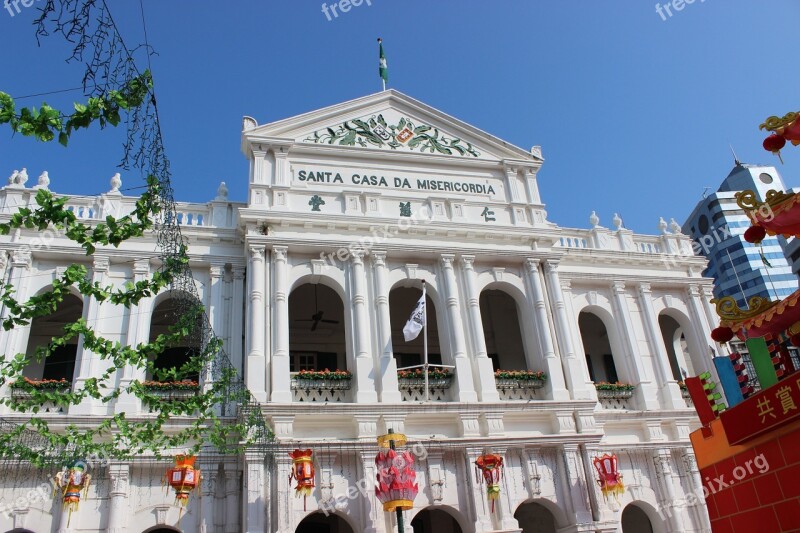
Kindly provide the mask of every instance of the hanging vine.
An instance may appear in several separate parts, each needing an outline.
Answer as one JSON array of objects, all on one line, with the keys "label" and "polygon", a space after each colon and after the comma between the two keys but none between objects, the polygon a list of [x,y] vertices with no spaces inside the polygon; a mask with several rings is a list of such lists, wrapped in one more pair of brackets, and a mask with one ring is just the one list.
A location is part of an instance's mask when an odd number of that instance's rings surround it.
[{"label": "hanging vine", "polygon": [[[70,425],[56,432],[44,418],[0,420],[0,457],[23,459],[37,465],[90,455],[111,458],[125,458],[144,453],[158,457],[166,451],[180,448],[195,453],[209,445],[219,454],[237,453],[242,447],[271,441],[271,433],[253,399],[223,349],[201,304],[189,264],[188,247],[180,231],[158,115],[153,79],[148,69],[140,72],[133,58],[138,50],[151,54],[149,45],[130,50],[121,38],[104,0],[47,0],[35,23],[37,38],[59,35],[72,45],[69,61],[85,64],[83,84],[88,103],[74,105],[74,113],[66,114],[46,105],[17,110],[13,98],[0,92],[0,124],[9,124],[12,131],[47,142],[57,139],[65,147],[74,133],[95,123],[101,127],[125,124],[127,135],[120,167],[137,169],[147,176],[147,189],[130,215],[93,223],[82,223],[66,205],[67,200],[41,188],[36,195],[37,208],[22,208],[0,226],[3,236],[20,229],[57,229],[91,256],[100,247],[117,247],[128,239],[153,235],[160,251],[161,268],[147,280],[126,284],[123,288],[92,282],[85,265],[72,264],[53,282],[51,290],[22,302],[15,299],[13,285],[0,286],[0,300],[6,309],[1,325],[7,330],[30,325],[33,319],[53,313],[72,288],[94,300],[128,308],[166,289],[175,305],[173,327],[150,342],[131,347],[102,337],[83,318],[65,326],[63,332],[31,355],[17,354],[0,364],[0,385],[10,384],[20,392],[0,401],[14,410],[34,414],[47,402],[64,408],[90,400],[107,404],[129,392],[151,408],[151,416],[130,419],[123,413],[107,416],[94,427]],[[104,363],[101,372],[77,383],[69,390],[37,386],[21,375],[32,361],[43,361],[57,349],[80,337],[85,350]],[[163,400],[148,384],[135,381],[123,387],[114,381],[124,368],[139,368],[160,381],[178,382],[191,376],[202,376],[197,394]],[[182,366],[165,368],[157,362],[166,349],[179,344],[199,347]],[[186,415],[179,425],[168,425],[172,417]]]}]

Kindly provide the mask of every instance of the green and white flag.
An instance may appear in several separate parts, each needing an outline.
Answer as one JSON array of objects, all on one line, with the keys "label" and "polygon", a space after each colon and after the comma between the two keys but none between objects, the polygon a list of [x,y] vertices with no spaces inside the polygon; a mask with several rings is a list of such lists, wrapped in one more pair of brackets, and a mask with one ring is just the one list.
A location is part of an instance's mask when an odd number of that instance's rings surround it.
[{"label": "green and white flag", "polygon": [[388,82],[388,68],[387,63],[382,44],[382,39],[380,38],[378,39],[379,45],[379,75],[383,81],[384,85]]}]

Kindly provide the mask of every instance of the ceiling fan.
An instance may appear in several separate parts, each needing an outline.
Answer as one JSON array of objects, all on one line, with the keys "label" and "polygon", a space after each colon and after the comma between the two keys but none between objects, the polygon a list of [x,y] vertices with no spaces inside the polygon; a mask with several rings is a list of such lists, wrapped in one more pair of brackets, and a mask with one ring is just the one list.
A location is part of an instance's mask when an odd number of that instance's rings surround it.
[{"label": "ceiling fan", "polygon": [[312,323],[310,331],[315,331],[320,323],[337,324],[340,322],[337,320],[331,320],[323,319],[324,311],[319,310],[318,303],[318,293],[317,284],[314,285],[315,305],[315,310],[314,314],[312,314],[310,319],[299,319],[294,321],[299,322],[310,322]]}]

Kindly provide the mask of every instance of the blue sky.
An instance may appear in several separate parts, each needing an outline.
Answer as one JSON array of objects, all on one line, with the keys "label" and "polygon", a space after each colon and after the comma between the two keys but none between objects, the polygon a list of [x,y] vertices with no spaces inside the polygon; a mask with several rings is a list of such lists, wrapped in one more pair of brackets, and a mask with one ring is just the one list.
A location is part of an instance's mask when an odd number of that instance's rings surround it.
[{"label": "blue sky", "polygon": [[[219,181],[226,180],[233,200],[246,199],[247,163],[240,151],[241,116],[253,115],[261,124],[379,91],[376,37],[383,37],[394,88],[521,147],[542,146],[546,161],[539,182],[550,220],[564,226],[587,227],[589,213],[596,209],[603,225],[610,226],[612,214],[619,211],[629,229],[654,234],[659,215],[684,221],[706,186],[716,187],[732,168],[731,143],[743,162],[777,164],[788,186],[800,186],[800,147],[784,149],[785,166],[760,146],[765,134],[757,129],[766,116],[797,110],[800,79],[793,45],[800,16],[800,1],[698,0],[663,20],[652,1],[410,0],[374,0],[328,21],[320,0],[238,0],[234,2],[143,0],[149,40],[159,55],[152,59],[163,129],[178,200],[207,201],[213,197]],[[69,149],[14,137],[4,128],[0,133],[0,179],[25,166],[33,181],[46,168],[55,192],[93,194],[105,191],[121,154],[122,131],[88,132],[75,137]],[[18,96],[79,86],[82,68],[64,63],[67,48],[55,37],[37,47],[31,23],[36,11],[32,6],[13,16],[0,9],[0,90]],[[138,0],[107,0],[126,40],[132,46],[144,40]],[[43,98],[51,105],[65,107],[82,98],[79,92]],[[141,178],[133,171],[123,173],[124,187],[141,184]],[[42,97],[18,102],[38,106]]]}]

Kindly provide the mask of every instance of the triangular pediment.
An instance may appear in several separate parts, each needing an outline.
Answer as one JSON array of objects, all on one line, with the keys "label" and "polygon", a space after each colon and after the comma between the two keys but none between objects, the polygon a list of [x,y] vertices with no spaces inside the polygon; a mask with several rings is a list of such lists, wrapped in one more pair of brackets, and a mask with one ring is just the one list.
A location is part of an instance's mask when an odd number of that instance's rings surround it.
[{"label": "triangular pediment", "polygon": [[540,155],[516,147],[468,124],[394,90],[379,93],[275,122],[259,126],[251,119],[246,119],[244,137],[252,141],[277,139],[294,144],[312,145],[361,150],[380,150],[397,153],[413,153],[455,158],[497,161],[506,160],[522,160],[541,161]]}]

